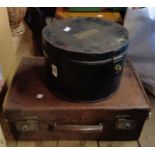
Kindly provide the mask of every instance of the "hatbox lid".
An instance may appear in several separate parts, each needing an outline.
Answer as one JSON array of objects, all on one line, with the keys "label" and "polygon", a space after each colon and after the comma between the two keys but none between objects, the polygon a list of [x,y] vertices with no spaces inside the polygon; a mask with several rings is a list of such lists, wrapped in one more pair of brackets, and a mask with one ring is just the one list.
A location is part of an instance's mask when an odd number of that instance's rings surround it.
[{"label": "hatbox lid", "polygon": [[128,32],[126,28],[125,28],[121,25],[120,24],[98,18],[90,17],[77,17],[75,18],[71,18],[59,20],[54,20],[51,24],[46,26],[43,30],[43,39],[51,45],[62,50],[67,53],[68,52],[71,54],[75,54],[94,55],[92,56],[98,55],[107,54],[105,53],[114,52],[120,50],[124,47],[127,46],[129,38],[128,37]]}]

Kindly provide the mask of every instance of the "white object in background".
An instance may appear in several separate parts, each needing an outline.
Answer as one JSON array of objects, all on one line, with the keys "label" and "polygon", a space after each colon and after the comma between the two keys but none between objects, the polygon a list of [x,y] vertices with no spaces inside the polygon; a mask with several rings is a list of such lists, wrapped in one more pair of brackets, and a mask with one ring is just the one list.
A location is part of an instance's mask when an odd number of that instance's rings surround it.
[{"label": "white object in background", "polygon": [[145,88],[149,90],[151,93],[155,95],[155,8],[142,8],[136,9],[128,8],[127,11],[124,22],[124,26],[128,29],[129,33],[129,46],[127,50],[128,50],[128,55],[131,59],[136,70],[138,72],[141,79],[143,83]]}]

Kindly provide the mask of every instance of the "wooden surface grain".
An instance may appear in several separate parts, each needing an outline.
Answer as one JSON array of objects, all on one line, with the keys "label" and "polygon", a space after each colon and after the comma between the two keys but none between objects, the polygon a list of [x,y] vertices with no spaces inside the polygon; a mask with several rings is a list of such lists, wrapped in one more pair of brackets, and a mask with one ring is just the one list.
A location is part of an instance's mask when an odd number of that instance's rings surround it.
[{"label": "wooden surface grain", "polygon": [[20,147],[35,147],[36,146],[36,142],[34,141],[17,141],[17,145],[15,146]]},{"label": "wooden surface grain", "polygon": [[64,141],[66,140],[60,141],[62,140],[58,141],[58,146],[61,147],[97,147],[98,146],[97,141],[88,141],[80,140],[82,141],[76,140],[78,141],[74,140],[68,140]]},{"label": "wooden surface grain", "polygon": [[58,145],[58,141],[36,141],[36,147],[57,147]]},{"label": "wooden surface grain", "polygon": [[153,96],[149,94],[149,96],[151,107],[151,118],[150,116],[149,120],[146,121],[142,131],[141,135],[139,139],[139,142],[140,146],[147,147],[154,147],[155,145],[155,96]]},{"label": "wooden surface grain", "polygon": [[138,147],[139,145],[137,141],[100,141],[99,143],[99,147]]}]

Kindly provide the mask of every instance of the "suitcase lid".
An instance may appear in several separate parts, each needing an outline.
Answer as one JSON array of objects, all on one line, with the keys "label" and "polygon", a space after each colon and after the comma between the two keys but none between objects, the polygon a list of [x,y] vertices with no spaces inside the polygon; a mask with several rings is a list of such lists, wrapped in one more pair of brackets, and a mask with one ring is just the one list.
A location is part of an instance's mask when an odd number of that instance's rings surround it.
[{"label": "suitcase lid", "polygon": [[92,17],[73,17],[75,18],[71,18],[59,20],[55,20],[49,25],[45,26],[42,32],[43,36],[44,44],[44,48],[48,55],[53,54],[57,54],[57,56],[59,56],[72,59],[81,59],[86,60],[90,59],[99,60],[108,59],[114,56],[114,55],[118,55],[123,53],[127,47],[129,38],[128,37],[128,32],[126,28],[119,24],[114,22],[103,19]]}]

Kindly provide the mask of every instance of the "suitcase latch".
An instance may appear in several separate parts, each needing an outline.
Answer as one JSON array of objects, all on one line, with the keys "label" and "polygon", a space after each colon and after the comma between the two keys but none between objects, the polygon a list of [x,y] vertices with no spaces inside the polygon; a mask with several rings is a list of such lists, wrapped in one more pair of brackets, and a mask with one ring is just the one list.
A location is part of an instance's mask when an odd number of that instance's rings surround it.
[{"label": "suitcase latch", "polygon": [[38,121],[35,119],[25,119],[15,122],[15,124],[17,131],[22,132],[28,132],[37,131],[38,129]]},{"label": "suitcase latch", "polygon": [[126,118],[118,118],[115,123],[115,129],[120,130],[131,130],[135,129],[136,125],[136,121],[134,120],[133,120]]}]

